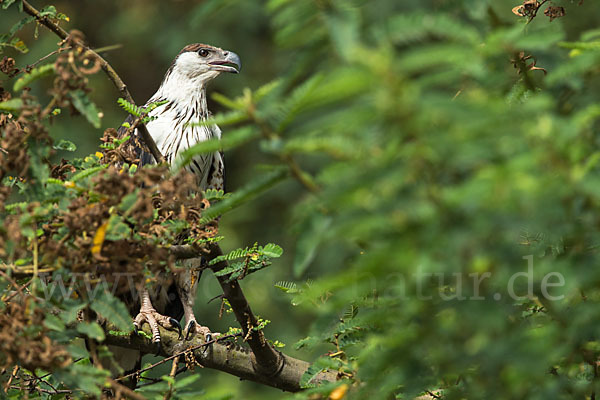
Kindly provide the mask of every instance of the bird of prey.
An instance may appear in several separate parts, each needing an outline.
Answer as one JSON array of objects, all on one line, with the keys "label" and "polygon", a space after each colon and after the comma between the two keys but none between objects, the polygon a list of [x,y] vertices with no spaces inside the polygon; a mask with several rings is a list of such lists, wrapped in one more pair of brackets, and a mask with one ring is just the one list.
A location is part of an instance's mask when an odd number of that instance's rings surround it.
[{"label": "bird of prey", "polygon": [[[147,129],[166,161],[172,164],[182,152],[197,143],[208,139],[221,137],[219,126],[211,125],[193,124],[208,120],[210,113],[207,108],[206,85],[223,72],[238,73],[241,67],[240,57],[233,52],[208,45],[196,43],[185,46],[179,53],[166,73],[159,88],[145,105],[164,101],[164,104],[150,111],[148,115],[153,118],[146,124]],[[154,342],[160,347],[160,336],[158,326],[181,329],[178,320],[185,316],[186,323],[185,334],[186,338],[196,333],[202,334],[207,341],[211,339],[211,334],[208,328],[197,323],[193,310],[197,282],[200,277],[200,272],[189,270],[174,275],[173,284],[169,287],[154,291],[153,297],[145,288],[140,295],[140,303],[135,302],[134,307],[139,306],[139,312],[134,319],[136,329],[146,323],[150,325]],[[194,174],[201,190],[211,189],[224,190],[224,160],[221,152],[196,156],[186,168]],[[140,164],[155,163],[152,155],[140,148],[139,153]],[[121,358],[135,359],[120,351]],[[127,366],[120,363],[125,370],[133,369],[133,365]],[[127,120],[131,125],[134,118],[130,115]],[[135,133],[143,141],[137,129]],[[123,135],[125,130],[121,129],[119,134]]]}]

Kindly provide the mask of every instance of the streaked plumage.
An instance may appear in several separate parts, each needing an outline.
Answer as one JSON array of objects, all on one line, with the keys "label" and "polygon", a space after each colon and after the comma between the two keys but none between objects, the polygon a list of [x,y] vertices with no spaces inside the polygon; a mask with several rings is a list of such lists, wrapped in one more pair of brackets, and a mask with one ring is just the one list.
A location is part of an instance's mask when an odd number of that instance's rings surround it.
[{"label": "streaked plumage", "polygon": [[[179,54],[167,72],[159,88],[146,104],[167,101],[167,103],[154,109],[148,116],[157,117],[146,125],[157,146],[167,161],[171,163],[186,149],[201,141],[221,137],[221,131],[217,125],[196,126],[191,124],[205,121],[211,116],[207,106],[206,91],[206,84],[222,72],[239,72],[227,64],[240,65],[239,57],[234,53],[204,44],[193,44],[185,47]],[[203,190],[209,188],[224,189],[224,162],[222,153],[216,152],[211,155],[199,155],[186,167],[198,177],[198,186]],[[145,163],[153,161],[152,155],[143,154],[141,162]],[[206,68],[198,68],[198,62],[207,59]],[[199,55],[199,51],[208,51],[209,55],[205,57]]]},{"label": "streaked plumage", "polygon": [[[183,151],[197,143],[208,139],[221,137],[221,130],[215,124],[202,126],[190,124],[206,121],[210,116],[207,106],[206,91],[206,84],[223,72],[238,73],[240,66],[240,59],[235,53],[204,44],[192,44],[183,48],[167,71],[159,88],[146,104],[167,101],[150,112],[149,116],[154,117],[146,126],[162,155],[172,165]],[[157,325],[168,327],[179,327],[177,322],[184,314],[186,319],[186,337],[191,333],[201,333],[209,340],[210,334],[208,328],[197,325],[193,310],[197,283],[201,273],[190,270],[175,275],[174,284],[165,288],[159,286],[152,298],[147,290],[143,292],[139,301],[131,301],[129,305],[133,315],[140,311],[134,319],[136,328],[148,321],[153,332],[153,340],[159,344],[160,338]],[[221,152],[195,157],[187,167],[197,178],[198,187],[202,190],[210,188],[224,190],[224,160]],[[131,370],[139,364],[139,352],[136,358],[127,353],[126,360],[118,360],[125,370]],[[154,163],[152,155],[140,148],[139,152],[140,164]],[[129,116],[127,121],[132,122],[133,118]],[[135,135],[140,136],[136,129]]]}]

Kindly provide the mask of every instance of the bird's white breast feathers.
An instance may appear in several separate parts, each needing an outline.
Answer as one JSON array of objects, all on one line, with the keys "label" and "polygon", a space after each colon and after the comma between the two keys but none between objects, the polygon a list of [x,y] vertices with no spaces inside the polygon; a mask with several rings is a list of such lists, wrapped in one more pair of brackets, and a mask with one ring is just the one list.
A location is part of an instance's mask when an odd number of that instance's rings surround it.
[{"label": "bird's white breast feathers", "polygon": [[[146,105],[166,100],[165,104],[157,107],[148,114],[154,118],[146,125],[158,148],[168,162],[172,164],[181,156],[182,152],[200,142],[214,138],[221,138],[221,130],[215,125],[204,125],[198,124],[206,121],[209,117],[206,98],[205,81],[214,77],[204,74],[192,75],[183,68],[179,59],[177,68],[172,68],[167,73],[160,87]],[[208,188],[223,189],[223,159],[220,153],[204,154],[197,156],[185,167],[196,175],[199,187],[203,190]],[[179,58],[187,56],[183,53]]]},{"label": "bird's white breast feathers", "polygon": [[[172,164],[181,156],[182,152],[200,142],[214,138],[221,138],[221,130],[215,125],[196,125],[200,122],[206,121],[207,115],[199,113],[197,109],[188,107],[184,108],[173,102],[169,102],[153,110],[149,115],[156,118],[147,123],[147,129],[155,141],[158,148],[168,162]],[[203,154],[196,156],[186,168],[195,174],[198,178],[198,184],[202,190],[209,188],[211,166],[217,159],[222,160],[219,153]]]}]

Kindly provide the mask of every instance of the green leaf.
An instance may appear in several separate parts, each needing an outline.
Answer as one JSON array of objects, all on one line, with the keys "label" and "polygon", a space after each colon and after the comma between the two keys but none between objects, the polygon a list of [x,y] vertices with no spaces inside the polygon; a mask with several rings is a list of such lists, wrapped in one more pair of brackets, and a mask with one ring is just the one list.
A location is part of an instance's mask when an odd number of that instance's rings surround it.
[{"label": "green leaf", "polygon": [[52,314],[47,314],[44,320],[44,325],[49,329],[56,331],[61,332],[65,330],[65,325],[63,321],[58,317]]},{"label": "green leaf", "polygon": [[258,255],[263,256],[274,258],[280,257],[283,253],[283,249],[279,246],[275,244],[271,243],[264,246],[259,246],[255,243],[251,248],[247,247],[244,249],[239,248],[228,253],[228,254],[219,256],[210,261],[209,265],[214,265],[222,261],[229,261],[250,256],[254,256]]},{"label": "green leaf", "polygon": [[281,121],[276,131],[280,132],[284,130],[302,110],[304,108],[310,106],[312,95],[317,89],[323,80],[323,74],[316,74],[307,80],[301,85],[294,89],[294,91],[288,97],[285,103],[280,106],[280,117]]},{"label": "green leaf", "polygon": [[[128,238],[131,234],[131,229],[130,225],[126,224],[124,216],[114,214],[110,216],[108,226],[106,232],[106,236],[105,240],[120,240]],[[130,200],[131,198],[129,194],[126,198],[129,197]]]},{"label": "green leaf", "polygon": [[51,75],[54,73],[54,64],[48,64],[35,68],[28,73],[16,80],[13,86],[13,91],[17,92],[21,90],[27,86],[32,82],[43,77]]},{"label": "green leaf", "polygon": [[299,291],[296,283],[287,281],[278,281],[274,286],[274,287],[283,291],[283,292],[292,294],[294,293],[298,293]]},{"label": "green leaf", "polygon": [[80,89],[75,91],[69,92],[73,105],[81,114],[85,116],[88,121],[96,128],[100,128],[101,122],[99,112],[95,104],[92,102],[84,91]]},{"label": "green leaf", "polygon": [[162,379],[169,384],[172,385],[175,383],[175,379],[173,377],[165,375],[164,375],[160,378]]},{"label": "green leaf", "polygon": [[72,358],[76,359],[81,358],[88,358],[91,356],[90,355],[86,348],[79,344],[75,343],[74,343],[72,344],[71,344],[66,347],[70,354]]},{"label": "green leaf", "polygon": [[281,168],[262,175],[244,186],[225,199],[203,211],[201,223],[206,223],[223,214],[243,204],[281,181],[288,176],[288,170]]},{"label": "green leaf", "polygon": [[11,27],[9,34],[11,37],[17,32],[21,29],[27,24],[34,21],[36,17],[32,16],[27,16],[22,19]]},{"label": "green leaf", "polygon": [[353,304],[352,304],[344,311],[343,318],[346,319],[351,319],[355,318],[358,313],[359,309],[359,307]]},{"label": "green leaf", "polygon": [[0,34],[0,51],[2,47],[11,47],[22,53],[27,53],[28,49],[24,42],[20,38],[16,37],[10,37],[13,35],[7,34]]},{"label": "green leaf", "polygon": [[106,369],[102,370],[92,365],[79,362],[80,363],[75,363],[64,369],[58,370],[54,373],[54,376],[58,382],[63,382],[68,388],[84,390],[84,392],[99,398],[101,395],[101,389],[110,375],[110,371]]},{"label": "green leaf", "polygon": [[211,96],[213,100],[227,108],[234,110],[242,110],[246,107],[245,106],[242,101],[237,100],[232,100],[225,96],[219,93],[214,92]]},{"label": "green leaf", "polygon": [[57,13],[56,7],[52,5],[47,5],[43,7],[39,12],[41,17],[55,18],[55,17]]},{"label": "green leaf", "polygon": [[214,265],[223,261],[243,260],[233,262],[225,268],[215,272],[215,276],[224,276],[229,275],[229,281],[242,278],[249,274],[253,273],[271,265],[270,257],[275,258],[280,256],[283,252],[280,246],[270,243],[265,246],[259,246],[255,243],[252,247],[240,248],[232,251],[225,255],[222,255],[211,260],[208,265]]},{"label": "green leaf", "polygon": [[95,340],[102,341],[105,339],[105,334],[103,330],[98,323],[94,322],[82,322],[77,325],[77,332],[85,335],[90,338]]},{"label": "green leaf", "polygon": [[297,241],[293,264],[293,271],[295,278],[299,278],[306,270],[314,259],[315,258],[318,247],[330,226],[331,222],[331,218],[320,214],[313,214],[303,222],[300,236]]},{"label": "green leaf", "polygon": [[246,126],[229,132],[220,139],[212,139],[200,142],[182,152],[176,161],[176,169],[182,168],[191,163],[194,157],[202,154],[211,153],[222,150],[226,150],[238,146],[259,136],[260,136],[260,132],[255,128],[250,126]]},{"label": "green leaf", "polygon": [[[17,1],[18,0],[3,0],[2,3],[2,8],[5,10]],[[20,2],[20,0],[19,0],[19,4]]]},{"label": "green leaf", "polygon": [[188,126],[209,126],[216,125],[221,127],[224,126],[236,124],[247,120],[248,116],[246,112],[237,110],[219,114],[207,120],[188,124]]},{"label": "green leaf", "polygon": [[203,194],[203,198],[208,200],[208,201],[212,203],[212,202],[217,200],[221,200],[229,196],[230,194],[231,193],[226,193],[222,190],[212,189],[206,189]]},{"label": "green leaf", "polygon": [[143,112],[142,108],[122,98],[118,98],[117,102],[122,108],[130,114],[131,114],[137,117],[141,116]]},{"label": "green leaf", "polygon": [[217,271],[213,274],[216,276],[225,276],[230,275],[228,281],[233,281],[239,278],[244,271],[244,263],[238,261],[236,262],[230,263],[227,267]]},{"label": "green leaf", "polygon": [[93,310],[115,326],[119,331],[130,332],[132,329],[131,317],[127,308],[124,303],[111,294],[103,291],[90,302],[90,306]]},{"label": "green leaf", "polygon": [[132,193],[130,193],[122,198],[122,199],[118,207],[119,207],[119,211],[126,212],[137,202],[138,198],[138,192],[137,190]]},{"label": "green leaf", "polygon": [[[17,208],[18,208],[22,211],[24,211],[29,203],[27,202],[15,202],[17,203],[13,203],[5,205],[5,210],[7,211],[11,211]],[[3,182],[4,186],[5,185],[7,184]]]},{"label": "green leaf", "polygon": [[185,392],[186,389],[189,390],[191,386],[197,383],[201,380],[202,376],[199,374],[191,374],[187,376],[183,376],[180,378],[178,377],[174,385],[177,390],[177,393],[181,395],[181,394]]},{"label": "green leaf", "polygon": [[72,152],[76,150],[77,148],[75,144],[69,140],[61,139],[59,142],[54,145],[53,146],[54,149],[58,150],[62,150]]},{"label": "green leaf", "polygon": [[590,50],[600,50],[600,41],[591,41],[589,42],[560,42],[559,41],[558,46],[570,49],[583,50],[581,51]]},{"label": "green leaf", "polygon": [[102,165],[86,169],[77,173],[77,174],[73,175],[70,180],[73,182],[76,182],[91,176],[104,169],[108,168],[109,164],[104,164]]},{"label": "green leaf", "polygon": [[27,53],[29,50],[24,41],[17,37],[15,37],[6,45],[13,48],[22,53]]},{"label": "green leaf", "polygon": [[313,364],[308,367],[308,368],[302,375],[299,383],[301,388],[309,388],[317,386],[311,382],[319,373],[323,371],[323,368],[317,365]]},{"label": "green leaf", "polygon": [[161,100],[163,101],[159,101],[153,102],[149,104],[143,108],[145,113],[148,113],[156,108],[165,104],[169,103],[169,100]]},{"label": "green leaf", "polygon": [[266,256],[272,258],[276,258],[280,257],[283,253],[283,249],[278,245],[271,243],[269,243],[263,247],[258,249]]},{"label": "green leaf", "polygon": [[281,79],[277,79],[263,85],[254,91],[253,98],[254,102],[258,102],[273,92],[281,86],[282,81]]},{"label": "green leaf", "polygon": [[328,357],[321,357],[308,367],[308,368],[303,374],[300,380],[300,386],[303,388],[308,388],[317,386],[312,381],[321,371],[328,370],[336,370],[339,366],[339,361]]},{"label": "green leaf", "polygon": [[86,305],[86,303],[83,303],[69,299],[64,302],[63,306],[63,311],[58,315],[65,324],[70,324],[76,321],[79,311],[83,309]]},{"label": "green leaf", "polygon": [[391,40],[398,44],[406,45],[406,44],[423,41],[430,37],[446,38],[451,41],[458,42],[465,42],[474,45],[480,43],[481,39],[477,29],[464,23],[457,18],[442,14],[428,13],[412,13],[402,14],[394,16],[388,20],[388,27]]},{"label": "green leaf", "polygon": [[294,344],[294,348],[297,350],[301,349],[305,347],[312,347],[320,343],[321,343],[321,341],[319,337],[310,336],[300,339],[300,340]]},{"label": "green leaf", "polygon": [[23,106],[23,100],[19,98],[15,98],[13,99],[7,100],[3,102],[0,102],[0,111],[6,111],[11,113],[15,113],[20,111]]}]

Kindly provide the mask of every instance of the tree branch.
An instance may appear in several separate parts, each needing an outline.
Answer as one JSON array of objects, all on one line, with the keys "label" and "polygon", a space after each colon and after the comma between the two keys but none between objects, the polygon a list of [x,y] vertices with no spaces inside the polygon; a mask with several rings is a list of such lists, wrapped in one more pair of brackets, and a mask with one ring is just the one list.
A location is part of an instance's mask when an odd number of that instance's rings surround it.
[{"label": "tree branch", "polygon": [[[217,277],[223,290],[225,298],[229,301],[238,322],[253,353],[253,357],[250,357],[253,373],[262,375],[264,379],[270,380],[275,378],[281,374],[286,365],[286,357],[279,353],[267,342],[262,331],[252,329],[258,326],[258,321],[252,312],[240,286],[237,281],[229,282],[228,277]],[[103,70],[119,91],[130,103],[135,103],[125,84],[110,64],[97,53],[79,40],[76,44],[97,58]],[[49,29],[64,40],[70,35],[62,28],[47,17],[43,16],[25,0],[23,0],[23,10],[30,15],[34,16],[38,22]],[[165,161],[163,157],[145,126],[141,123],[138,127],[144,141],[158,163]],[[210,246],[209,260],[223,254],[218,244]],[[224,261],[214,266],[212,270],[217,271],[227,267],[228,263]],[[181,258],[192,258],[201,255],[197,250],[194,256]],[[192,253],[184,253],[188,256]]]},{"label": "tree branch", "polygon": [[[248,343],[254,354],[256,364],[255,367],[258,371],[268,376],[278,373],[285,361],[281,358],[280,354],[268,343],[262,331],[258,331],[251,329],[258,326],[258,321],[253,313],[238,281],[229,281],[229,275],[225,276],[217,276],[225,297],[228,300],[231,307]],[[176,245],[169,248],[170,252],[178,259],[190,259],[200,257],[204,257],[208,262],[223,254],[222,250],[218,244],[209,245],[208,254],[204,254],[198,247],[189,245]],[[227,268],[228,264],[226,260],[209,267],[215,272]]]},{"label": "tree branch", "polygon": [[[130,103],[136,104],[127,87],[111,65],[102,57],[96,52],[79,40],[75,43],[87,52],[86,53],[93,55],[98,61],[102,69],[123,97]],[[29,4],[27,0],[22,0],[23,10],[28,14],[35,17],[38,22],[53,32],[62,39],[66,40],[69,35],[66,31],[54,22],[45,16],[41,16],[38,10]],[[148,131],[145,125],[140,123],[137,128],[142,136],[143,140],[158,164],[165,161],[157,146]]]},{"label": "tree branch", "polygon": [[[286,360],[282,354],[274,349],[267,341],[262,330],[254,330],[258,325],[258,321],[251,309],[237,280],[229,281],[229,275],[224,276],[217,276],[225,297],[229,302],[235,316],[243,331],[245,339],[248,343],[254,355],[253,360],[255,370],[267,377],[276,376],[285,365]],[[209,261],[223,254],[219,246],[216,244],[209,248],[210,252],[207,257]],[[226,261],[221,261],[212,267],[214,272],[224,269],[229,265]]]},{"label": "tree branch", "polygon": [[[244,348],[234,344],[228,344],[214,343],[208,346],[203,346],[203,342],[199,339],[195,338],[189,341],[179,341],[177,333],[161,329],[161,350],[160,355],[175,358],[189,352],[200,365],[207,368],[216,369],[233,375],[245,380],[249,380],[287,391],[294,392],[301,390],[300,380],[310,363],[279,353],[283,361],[282,369],[275,376],[268,376],[256,370],[252,354]],[[136,349],[145,354],[152,354],[156,351],[155,344],[151,340],[139,335],[133,334],[126,336],[107,333],[104,343],[132,349]],[[316,384],[327,381],[336,381],[338,377],[336,372],[321,372],[310,382]],[[150,337],[150,329],[146,326],[144,330]],[[186,356],[179,359],[185,360]]]}]

